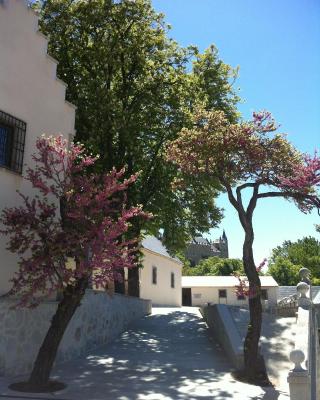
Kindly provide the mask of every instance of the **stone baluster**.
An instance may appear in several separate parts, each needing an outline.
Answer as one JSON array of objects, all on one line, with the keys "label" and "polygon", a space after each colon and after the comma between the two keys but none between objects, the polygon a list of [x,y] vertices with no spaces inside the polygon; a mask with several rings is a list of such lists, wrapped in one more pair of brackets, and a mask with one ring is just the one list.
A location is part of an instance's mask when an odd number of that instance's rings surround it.
[{"label": "stone baluster", "polygon": [[[310,271],[306,268],[301,268],[299,272],[301,281],[297,284],[298,302],[298,310],[295,343],[295,349],[290,354],[289,358],[294,364],[293,369],[289,372],[287,380],[289,384],[290,392],[290,400],[310,400],[310,374],[306,365],[308,362],[309,340],[309,314],[312,304],[310,297]],[[303,362],[307,359],[306,363]]]},{"label": "stone baluster", "polygon": [[302,281],[303,282],[299,282],[296,288],[297,288],[298,296],[298,306],[306,309],[310,308],[311,304],[312,304],[310,298],[307,296],[309,292],[310,287],[309,286],[307,283]]},{"label": "stone baluster", "polygon": [[297,349],[290,352],[290,359],[295,365],[293,369],[289,372],[287,380],[289,384],[290,394],[290,400],[310,400],[310,376],[307,370],[302,367],[302,363],[303,363],[305,359],[305,355],[303,351]]}]

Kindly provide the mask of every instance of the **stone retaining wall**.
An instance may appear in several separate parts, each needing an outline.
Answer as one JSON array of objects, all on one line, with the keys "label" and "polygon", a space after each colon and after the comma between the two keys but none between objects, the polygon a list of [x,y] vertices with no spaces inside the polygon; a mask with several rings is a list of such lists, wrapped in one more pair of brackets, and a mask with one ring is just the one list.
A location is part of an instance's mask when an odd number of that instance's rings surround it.
[{"label": "stone retaining wall", "polygon": [[[92,290],[88,290],[81,304],[71,321],[60,345],[56,361],[57,363],[66,361],[84,355],[90,350],[109,342],[126,329],[129,323],[143,316],[151,313],[151,301],[132,297],[115,294],[111,296],[104,292],[96,292]],[[13,302],[1,299],[0,304],[0,376],[15,376],[30,372],[36,355],[49,327],[50,321],[57,307],[57,302],[46,302],[31,310],[27,309],[11,309]]]},{"label": "stone retaining wall", "polygon": [[232,364],[238,369],[242,369],[244,361],[243,356],[243,342],[234,319],[228,306],[224,304],[216,304],[202,307],[201,312],[209,328],[224,350]]}]

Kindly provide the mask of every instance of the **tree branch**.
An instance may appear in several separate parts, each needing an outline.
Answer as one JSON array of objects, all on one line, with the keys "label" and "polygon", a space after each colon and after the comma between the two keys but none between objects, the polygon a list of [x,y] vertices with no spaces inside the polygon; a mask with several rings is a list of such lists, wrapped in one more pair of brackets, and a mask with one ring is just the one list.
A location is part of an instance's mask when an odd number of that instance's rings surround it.
[{"label": "tree branch", "polygon": [[295,199],[299,201],[307,200],[311,202],[308,204],[313,204],[314,207],[317,208],[318,213],[320,216],[320,198],[316,196],[309,195],[301,193],[287,192],[264,192],[266,193],[261,193],[257,195],[257,199],[261,198],[276,197],[290,198]]},{"label": "tree branch", "polygon": [[241,195],[240,190],[237,194],[237,200],[232,192],[232,188],[230,184],[221,176],[220,175],[219,179],[222,184],[226,189],[230,203],[232,204],[237,211],[239,216],[240,221],[245,231],[247,230],[249,225],[248,224],[247,216],[242,203]]},{"label": "tree branch", "polygon": [[256,187],[254,186],[258,183],[256,182],[252,183],[246,183],[237,187],[237,192],[242,190],[248,187]]},{"label": "tree branch", "polygon": [[232,204],[237,211],[239,211],[240,204],[238,204],[237,200],[234,195],[232,191],[231,185],[222,177],[224,176],[219,176],[219,179],[222,184],[226,189],[230,203]]},{"label": "tree branch", "polygon": [[300,200],[307,199],[308,199],[314,202],[315,204],[316,205],[319,201],[319,203],[318,207],[320,204],[320,198],[317,203],[317,199],[313,196],[307,195],[308,194],[296,193],[292,192],[288,191],[289,192],[266,192],[258,194],[257,198],[277,197],[289,197]]},{"label": "tree branch", "polygon": [[266,192],[258,194],[257,198],[277,197],[297,197],[299,196],[294,196],[293,193],[289,192]]},{"label": "tree branch", "polygon": [[[248,205],[246,212],[247,217],[251,220],[252,218],[253,212],[256,206],[257,201],[258,197],[258,192],[260,184],[261,183],[253,183],[255,184],[250,184],[248,185],[253,186],[253,193]],[[243,184],[242,186],[244,186]]]}]

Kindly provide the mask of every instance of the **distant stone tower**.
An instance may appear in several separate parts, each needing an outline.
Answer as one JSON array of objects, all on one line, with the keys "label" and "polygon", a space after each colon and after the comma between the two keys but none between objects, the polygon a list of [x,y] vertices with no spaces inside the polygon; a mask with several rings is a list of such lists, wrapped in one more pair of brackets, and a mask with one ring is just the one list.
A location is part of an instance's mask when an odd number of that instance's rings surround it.
[{"label": "distant stone tower", "polygon": [[200,236],[193,238],[191,242],[188,245],[185,251],[185,257],[189,260],[191,267],[197,265],[201,260],[206,259],[210,257],[228,258],[228,239],[224,230],[222,235],[219,239],[212,242]]},{"label": "distant stone tower", "polygon": [[224,229],[223,232],[222,236],[218,240],[214,242],[215,247],[216,247],[219,249],[221,258],[227,258],[229,257],[228,248],[228,240]]}]

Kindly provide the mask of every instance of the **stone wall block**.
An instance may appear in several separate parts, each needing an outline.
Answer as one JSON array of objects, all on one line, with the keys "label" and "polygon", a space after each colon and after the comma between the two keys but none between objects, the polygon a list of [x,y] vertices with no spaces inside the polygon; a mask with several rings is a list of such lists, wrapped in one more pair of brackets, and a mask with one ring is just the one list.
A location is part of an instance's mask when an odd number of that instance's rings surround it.
[{"label": "stone wall block", "polygon": [[[129,323],[151,313],[151,301],[116,294],[111,296],[104,292],[99,292],[88,290],[82,303],[71,320],[60,345],[57,356],[56,363],[64,362],[87,354],[90,350],[108,343],[125,330]],[[24,309],[12,310],[13,302],[7,299],[0,300],[0,376],[13,376],[29,373],[40,346],[50,325],[51,319],[55,312],[58,303],[51,301],[40,305],[34,309]]]}]

